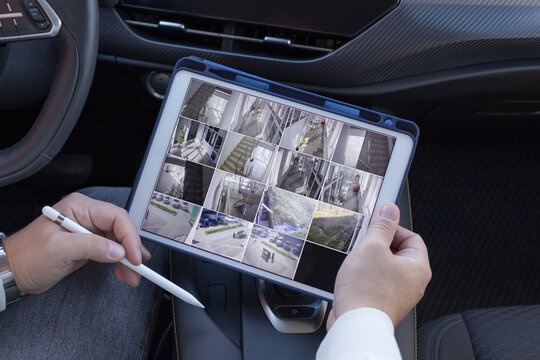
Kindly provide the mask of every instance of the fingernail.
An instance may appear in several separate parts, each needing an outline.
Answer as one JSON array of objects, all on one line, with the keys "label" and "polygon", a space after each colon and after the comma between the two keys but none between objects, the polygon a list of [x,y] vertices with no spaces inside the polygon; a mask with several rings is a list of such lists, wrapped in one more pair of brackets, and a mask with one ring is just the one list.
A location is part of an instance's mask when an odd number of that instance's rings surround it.
[{"label": "fingernail", "polygon": [[394,221],[397,219],[398,215],[398,210],[395,206],[388,204],[389,205],[385,205],[380,209],[379,214],[381,217]]},{"label": "fingernail", "polygon": [[108,253],[109,257],[113,258],[114,259],[122,258],[124,255],[124,250],[122,246],[118,244],[111,241],[110,243],[109,241],[109,248]]}]

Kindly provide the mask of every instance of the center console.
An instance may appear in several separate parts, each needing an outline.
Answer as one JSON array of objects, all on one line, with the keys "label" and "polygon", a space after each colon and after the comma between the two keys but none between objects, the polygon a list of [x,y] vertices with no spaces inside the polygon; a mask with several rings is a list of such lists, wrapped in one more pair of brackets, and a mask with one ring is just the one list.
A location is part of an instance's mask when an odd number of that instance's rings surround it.
[{"label": "center console", "polygon": [[[195,308],[175,299],[174,304],[174,314],[176,343],[183,360],[213,359],[234,360],[260,360],[281,359],[285,360],[314,359],[318,348],[326,333],[326,321],[331,305],[322,300],[265,282],[229,269],[176,252],[172,252],[171,264],[173,281],[196,295],[207,308],[204,310]],[[396,327],[396,337],[403,359],[409,360],[415,359],[415,315],[414,310]],[[408,198],[406,191],[400,201],[399,206],[401,210],[401,226],[410,227],[410,218]]]}]

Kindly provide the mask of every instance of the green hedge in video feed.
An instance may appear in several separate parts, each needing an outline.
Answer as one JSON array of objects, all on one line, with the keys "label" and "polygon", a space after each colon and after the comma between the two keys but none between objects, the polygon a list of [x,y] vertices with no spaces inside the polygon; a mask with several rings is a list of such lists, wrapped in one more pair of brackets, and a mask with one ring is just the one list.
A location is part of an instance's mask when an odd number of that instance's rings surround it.
[{"label": "green hedge in video feed", "polygon": [[152,201],[151,204],[152,205],[171,214],[176,215],[177,215],[177,213],[176,211],[171,209],[167,207]]}]

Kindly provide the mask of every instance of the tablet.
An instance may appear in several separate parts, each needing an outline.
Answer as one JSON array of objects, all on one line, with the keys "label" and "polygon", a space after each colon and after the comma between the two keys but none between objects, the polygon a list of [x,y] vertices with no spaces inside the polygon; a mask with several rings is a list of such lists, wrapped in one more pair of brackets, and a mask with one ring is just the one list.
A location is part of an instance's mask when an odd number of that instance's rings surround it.
[{"label": "tablet", "polygon": [[345,257],[363,237],[375,211],[383,203],[397,201],[416,146],[418,128],[411,122],[305,92],[210,62],[194,58],[185,58],[177,64],[149,145],[130,198],[128,210],[142,237],[170,247],[306,293],[332,300],[335,277]]}]

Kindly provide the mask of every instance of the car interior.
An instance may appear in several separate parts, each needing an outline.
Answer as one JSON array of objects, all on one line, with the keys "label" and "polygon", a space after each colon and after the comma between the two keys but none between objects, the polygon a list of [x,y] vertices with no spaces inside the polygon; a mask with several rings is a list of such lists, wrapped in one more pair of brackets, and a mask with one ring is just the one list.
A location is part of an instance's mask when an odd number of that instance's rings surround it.
[{"label": "car interior", "polygon": [[[539,255],[540,107],[540,3],[505,0],[401,0],[312,2],[303,0],[266,3],[235,0],[228,3],[159,0],[0,0],[0,230],[8,234],[19,230],[41,214],[41,206],[54,203],[67,194],[89,186],[133,186],[175,64],[182,57],[195,56],[308,91],[413,121],[420,127],[420,138],[405,188],[400,199],[401,225],[420,233],[428,247],[433,276],[422,300],[396,328],[396,337],[403,359],[519,359],[540,357],[540,266]],[[177,252],[170,252],[167,275],[206,304],[206,310],[196,310],[163,292],[158,298],[148,359],[313,359],[325,332],[325,322],[331,303]],[[184,129],[190,141],[197,134]]]}]

